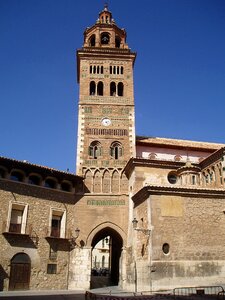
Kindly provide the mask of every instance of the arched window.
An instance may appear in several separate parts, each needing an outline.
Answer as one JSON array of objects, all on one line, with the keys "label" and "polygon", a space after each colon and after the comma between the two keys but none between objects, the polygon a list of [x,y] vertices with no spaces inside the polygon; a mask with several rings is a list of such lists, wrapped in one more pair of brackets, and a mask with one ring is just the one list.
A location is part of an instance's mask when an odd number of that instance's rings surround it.
[{"label": "arched window", "polygon": [[120,73],[123,74],[123,68],[124,70],[123,66],[121,66]]},{"label": "arched window", "polygon": [[95,35],[92,35],[90,38],[89,43],[91,47],[94,47],[95,45]]},{"label": "arched window", "polygon": [[10,180],[21,182],[23,181],[24,177],[24,176],[21,172],[17,171],[12,171],[10,175]]},{"label": "arched window", "polygon": [[104,69],[102,65],[101,67],[101,74],[105,73],[104,72]]},{"label": "arched window", "polygon": [[97,141],[94,141],[90,144],[89,149],[89,156],[92,158],[97,159],[100,155],[101,157],[102,146],[101,148],[101,143]]},{"label": "arched window", "polygon": [[97,74],[101,73],[99,71],[99,66],[97,66]]},{"label": "arched window", "polygon": [[90,84],[90,95],[95,95],[96,91],[96,83],[93,81],[91,81]]},{"label": "arched window", "polygon": [[47,178],[45,181],[44,187],[45,185],[45,187],[55,189],[57,185],[56,180],[55,180],[51,178]]},{"label": "arched window", "polygon": [[92,66],[90,66],[90,74],[92,74]]},{"label": "arched window", "polygon": [[110,38],[108,33],[106,32],[105,32],[101,34],[101,44],[105,45],[109,44]]},{"label": "arched window", "polygon": [[93,69],[93,73],[96,74],[96,66],[94,66]]},{"label": "arched window", "polygon": [[6,172],[3,168],[0,168],[0,178],[5,178]]},{"label": "arched window", "polygon": [[116,48],[120,48],[121,41],[120,37],[117,36],[115,39],[115,46]]},{"label": "arched window", "polygon": [[113,69],[113,74],[116,74],[116,66],[114,66]]},{"label": "arched window", "polygon": [[110,155],[115,159],[119,159],[123,154],[123,149],[121,143],[117,142],[113,142],[111,145],[110,150]]},{"label": "arched window", "polygon": [[110,85],[110,96],[116,96],[116,86],[115,82],[111,82]]},{"label": "arched window", "polygon": [[71,192],[72,188],[72,186],[70,182],[64,181],[61,183],[61,190],[68,192]]},{"label": "arched window", "polygon": [[37,175],[30,175],[28,181],[29,184],[36,185],[40,185],[41,181],[40,177]]},{"label": "arched window", "polygon": [[118,96],[123,96],[124,91],[124,87],[122,82],[119,82],[118,85]]},{"label": "arched window", "polygon": [[112,74],[112,66],[110,66],[110,74]]},{"label": "arched window", "polygon": [[121,67],[117,66],[117,74],[120,74],[120,68]]},{"label": "arched window", "polygon": [[103,82],[101,81],[99,81],[97,87],[97,95],[102,96],[103,96]]}]

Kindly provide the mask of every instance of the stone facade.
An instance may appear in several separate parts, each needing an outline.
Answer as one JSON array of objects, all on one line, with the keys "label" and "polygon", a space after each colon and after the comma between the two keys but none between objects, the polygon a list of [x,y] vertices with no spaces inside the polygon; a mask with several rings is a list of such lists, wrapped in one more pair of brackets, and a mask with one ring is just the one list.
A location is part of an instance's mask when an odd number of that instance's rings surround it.
[{"label": "stone facade", "polygon": [[[134,204],[133,217],[139,222],[136,230],[130,229],[131,234],[128,243],[129,250],[132,254],[133,260],[127,272],[133,274],[133,278],[136,271],[136,279],[131,280],[131,286],[128,281],[129,288],[135,283],[135,289],[139,291],[144,290],[166,290],[178,287],[192,286],[219,285],[223,284],[225,273],[225,259],[223,251],[225,222],[224,211],[225,190],[224,185],[224,160],[225,148],[218,144],[211,144],[211,150],[208,144],[196,142],[196,154],[192,144],[191,149],[187,149],[188,140],[181,142],[170,150],[171,145],[161,145],[160,152],[164,152],[164,159],[159,160],[158,145],[151,144],[151,139],[145,139],[145,148],[140,141],[141,151],[137,142],[137,151],[147,153],[149,144],[149,151],[154,152],[156,157],[149,159],[138,158],[132,159],[126,167],[126,173],[129,178],[129,184],[131,192],[130,198]],[[186,163],[177,160],[173,157],[181,154],[182,147],[186,147],[186,153],[190,151],[190,157],[186,155]],[[204,159],[199,160],[199,153]]]},{"label": "stone facade", "polygon": [[96,23],[85,30],[83,47],[77,51],[77,73],[80,89],[78,109],[77,172],[80,176],[28,163],[0,157],[0,242],[1,246],[0,261],[0,290],[37,289],[89,289],[92,281],[91,270],[93,268],[92,251],[101,239],[110,238],[109,262],[111,281],[130,291],[144,291],[170,289],[174,287],[223,284],[225,277],[225,258],[223,248],[225,241],[225,223],[224,210],[225,190],[224,186],[225,170],[225,145],[219,144],[161,138],[135,137],[135,124],[133,68],[136,54],[130,50],[126,41],[126,31],[118,27],[105,6]]}]

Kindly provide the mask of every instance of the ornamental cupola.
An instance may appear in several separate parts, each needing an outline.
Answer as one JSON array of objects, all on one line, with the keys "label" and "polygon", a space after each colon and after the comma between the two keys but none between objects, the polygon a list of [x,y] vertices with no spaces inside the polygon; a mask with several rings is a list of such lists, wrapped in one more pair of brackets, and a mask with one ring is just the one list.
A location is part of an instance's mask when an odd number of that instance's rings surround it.
[{"label": "ornamental cupola", "polygon": [[180,181],[181,185],[200,185],[200,174],[201,170],[198,166],[194,166],[191,162],[189,158],[187,158],[186,164],[182,167],[181,167],[177,170],[177,174],[180,178]]},{"label": "ornamental cupola", "polygon": [[122,29],[117,26],[113,18],[112,17],[112,13],[108,10],[108,6],[106,4],[104,8],[99,14],[99,16],[96,22],[93,26],[87,28],[84,33],[84,43],[83,47],[109,48],[128,49],[128,45],[126,43],[126,33],[125,29]]}]

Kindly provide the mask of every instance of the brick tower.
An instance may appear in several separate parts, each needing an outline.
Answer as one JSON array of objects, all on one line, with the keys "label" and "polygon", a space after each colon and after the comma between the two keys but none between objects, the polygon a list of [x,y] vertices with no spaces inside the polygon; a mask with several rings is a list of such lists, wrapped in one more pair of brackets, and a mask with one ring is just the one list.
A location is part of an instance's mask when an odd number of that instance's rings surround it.
[{"label": "brick tower", "polygon": [[134,107],[133,76],[133,67],[136,54],[130,50],[126,41],[126,31],[117,26],[107,6],[105,6],[103,10],[99,13],[99,17],[94,25],[86,29],[84,33],[84,43],[82,49],[78,49],[77,54],[77,68],[78,83],[80,84],[79,103],[78,135],[77,148],[77,174],[85,176],[85,192],[96,193],[120,193],[127,191],[127,184],[125,176],[122,171],[128,160],[135,155],[135,130]]}]

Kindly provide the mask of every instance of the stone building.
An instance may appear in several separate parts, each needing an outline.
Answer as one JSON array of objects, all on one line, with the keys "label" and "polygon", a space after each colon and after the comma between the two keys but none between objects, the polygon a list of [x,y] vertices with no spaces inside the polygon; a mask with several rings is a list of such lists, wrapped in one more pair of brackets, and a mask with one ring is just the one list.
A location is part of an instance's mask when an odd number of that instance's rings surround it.
[{"label": "stone building", "polygon": [[225,220],[224,157],[225,145],[221,144],[169,139],[135,136],[135,125],[133,69],[136,55],[129,47],[126,40],[126,31],[117,26],[106,5],[95,24],[85,30],[83,47],[77,50],[77,77],[80,88],[78,107],[77,175],[5,158],[0,158],[0,225],[2,229],[0,237],[1,248],[0,271],[0,289],[10,290],[23,289],[88,289],[91,285],[91,269],[93,268],[92,251],[98,243],[106,238],[110,238],[110,252],[109,261],[111,282],[131,291],[170,289],[178,286],[215,285],[223,283],[225,278],[225,258],[223,247],[225,240]]}]

